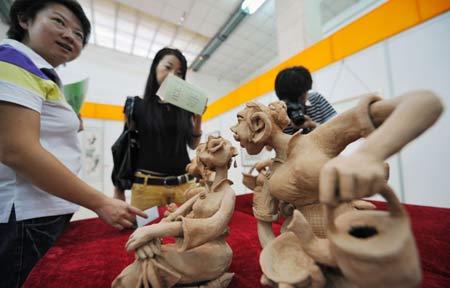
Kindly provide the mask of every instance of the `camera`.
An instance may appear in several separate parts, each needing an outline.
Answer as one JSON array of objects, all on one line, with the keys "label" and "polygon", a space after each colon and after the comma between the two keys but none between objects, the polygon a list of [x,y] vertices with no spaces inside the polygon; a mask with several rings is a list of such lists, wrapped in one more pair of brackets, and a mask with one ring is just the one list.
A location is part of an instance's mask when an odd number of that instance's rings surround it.
[{"label": "camera", "polygon": [[305,117],[306,111],[306,107],[301,102],[297,101],[290,101],[290,99],[287,103],[287,112],[288,116],[291,120],[296,126],[300,126],[304,124],[306,120]]}]

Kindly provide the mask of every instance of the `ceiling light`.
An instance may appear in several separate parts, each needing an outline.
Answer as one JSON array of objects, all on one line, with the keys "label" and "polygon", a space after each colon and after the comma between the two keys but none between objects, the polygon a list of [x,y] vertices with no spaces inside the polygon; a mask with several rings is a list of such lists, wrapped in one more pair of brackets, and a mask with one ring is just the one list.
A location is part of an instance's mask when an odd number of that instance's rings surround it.
[{"label": "ceiling light", "polygon": [[194,71],[198,71],[203,64],[209,59],[212,54],[229,36],[233,31],[248,14],[242,10],[240,6],[237,6],[235,10],[231,16],[230,16],[226,22],[214,36],[210,40],[195,59],[192,63],[190,67]]},{"label": "ceiling light", "polygon": [[258,10],[266,0],[244,0],[241,6],[241,10],[248,14],[252,14]]}]

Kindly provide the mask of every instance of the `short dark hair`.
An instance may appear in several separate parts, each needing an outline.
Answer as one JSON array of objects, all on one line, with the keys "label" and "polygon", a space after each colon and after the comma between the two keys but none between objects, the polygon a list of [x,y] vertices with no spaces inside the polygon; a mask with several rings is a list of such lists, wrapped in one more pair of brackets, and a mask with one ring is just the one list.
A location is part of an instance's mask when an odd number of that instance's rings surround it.
[{"label": "short dark hair", "polygon": [[308,69],[302,66],[295,66],[293,67],[287,68],[279,72],[276,78],[275,83],[275,90],[277,97],[281,100],[285,100],[296,101],[308,91],[312,88],[312,77]]},{"label": "short dark hair", "polygon": [[74,0],[15,0],[12,5],[10,11],[10,25],[7,35],[10,38],[18,41],[22,41],[26,32],[20,25],[19,21],[19,17],[26,20],[33,20],[39,11],[45,9],[48,5],[53,3],[62,5],[68,8],[80,20],[84,36],[83,43],[83,47],[87,44],[91,30],[91,26],[89,21],[82,8],[78,2]]}]

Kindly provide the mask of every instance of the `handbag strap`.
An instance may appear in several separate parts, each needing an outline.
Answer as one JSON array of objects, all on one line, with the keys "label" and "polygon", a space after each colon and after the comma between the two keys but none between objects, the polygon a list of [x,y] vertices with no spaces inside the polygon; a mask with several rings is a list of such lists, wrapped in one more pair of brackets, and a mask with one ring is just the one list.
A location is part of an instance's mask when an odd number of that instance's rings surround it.
[{"label": "handbag strap", "polygon": [[126,122],[129,129],[132,130],[136,130],[136,123],[134,117],[134,111],[135,101],[135,97],[129,96],[128,96],[126,100],[125,107]]}]

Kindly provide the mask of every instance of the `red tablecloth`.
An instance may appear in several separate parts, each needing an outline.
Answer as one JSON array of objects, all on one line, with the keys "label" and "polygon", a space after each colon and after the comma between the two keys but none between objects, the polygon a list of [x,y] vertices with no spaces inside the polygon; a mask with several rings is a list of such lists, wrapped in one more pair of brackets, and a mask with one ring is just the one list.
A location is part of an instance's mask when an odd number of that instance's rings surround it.
[{"label": "red tablecloth", "polygon": [[[110,287],[112,280],[130,263],[135,259],[133,253],[127,253],[124,246],[132,231],[118,231],[96,218],[72,222],[69,227],[31,272],[24,287],[68,287],[97,287]],[[410,215],[413,230],[421,258],[422,269],[424,277],[422,287],[450,287],[450,209],[437,208],[409,205],[405,205]],[[259,263],[260,248],[257,236],[256,221],[251,213],[251,194],[237,196],[236,208],[230,223],[230,236],[226,239],[233,251],[233,259],[229,272],[235,272],[235,276],[229,287],[246,287],[251,288],[260,286],[259,281],[261,274]],[[376,205],[381,209],[385,209],[385,204],[377,201]],[[280,229],[278,224],[273,224],[276,231]]]}]

